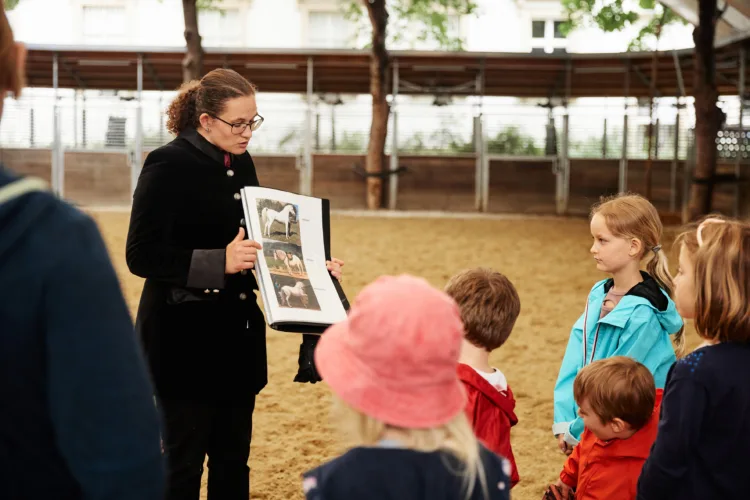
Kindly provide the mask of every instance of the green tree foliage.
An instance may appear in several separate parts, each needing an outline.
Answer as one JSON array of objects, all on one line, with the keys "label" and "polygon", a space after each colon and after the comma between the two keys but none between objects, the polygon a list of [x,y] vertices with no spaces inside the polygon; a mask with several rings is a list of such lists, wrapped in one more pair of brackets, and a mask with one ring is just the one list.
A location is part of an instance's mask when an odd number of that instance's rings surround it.
[{"label": "green tree foliage", "polygon": [[630,43],[629,50],[647,50],[646,43],[652,42],[660,38],[663,27],[671,23],[680,22],[685,22],[671,10],[655,0],[639,0],[637,9],[630,9],[632,3],[621,0],[561,0],[567,19],[560,28],[562,33],[566,35],[576,28],[594,26],[606,32],[621,31],[626,28],[637,24],[645,18],[647,22],[641,29],[635,39]]},{"label": "green tree foliage", "polygon": [[[404,43],[412,45],[416,42],[435,42],[440,49],[456,51],[464,50],[465,42],[462,38],[454,36],[451,32],[450,28],[452,20],[467,15],[476,15],[478,11],[477,4],[471,0],[387,0],[387,5],[390,12],[387,43],[389,45]],[[371,31],[371,25],[363,0],[340,0],[343,11],[347,19],[355,24],[357,31],[368,39]]]}]

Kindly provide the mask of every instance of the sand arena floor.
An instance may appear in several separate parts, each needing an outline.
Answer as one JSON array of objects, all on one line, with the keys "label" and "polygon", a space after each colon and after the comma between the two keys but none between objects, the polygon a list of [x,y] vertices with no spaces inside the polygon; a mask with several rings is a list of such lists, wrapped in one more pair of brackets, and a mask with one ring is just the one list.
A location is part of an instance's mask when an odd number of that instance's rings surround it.
[{"label": "sand arena floor", "polygon": [[[564,459],[550,433],[553,411],[552,390],[571,326],[582,310],[586,294],[594,282],[602,277],[596,270],[588,253],[590,238],[587,221],[576,219],[466,220],[457,219],[359,218],[338,215],[333,218],[332,245],[334,255],[346,261],[344,289],[352,300],[361,288],[381,274],[409,273],[421,276],[440,288],[458,270],[479,265],[492,267],[508,275],[519,291],[523,310],[507,344],[492,355],[491,362],[505,373],[517,399],[517,413],[521,422],[513,429],[512,440],[522,481],[513,491],[513,498],[519,500],[539,500],[546,484],[556,479]],[[250,462],[252,499],[302,499],[300,473],[336,455],[343,447],[329,424],[329,392],[324,384],[293,384],[300,339],[299,335],[268,331],[269,383],[257,400]],[[130,274],[125,264],[124,249],[129,213],[98,212],[93,214],[102,230],[131,309],[135,313],[143,280]],[[689,339],[691,346],[697,343],[692,330]],[[671,268],[676,259],[671,252]]]}]

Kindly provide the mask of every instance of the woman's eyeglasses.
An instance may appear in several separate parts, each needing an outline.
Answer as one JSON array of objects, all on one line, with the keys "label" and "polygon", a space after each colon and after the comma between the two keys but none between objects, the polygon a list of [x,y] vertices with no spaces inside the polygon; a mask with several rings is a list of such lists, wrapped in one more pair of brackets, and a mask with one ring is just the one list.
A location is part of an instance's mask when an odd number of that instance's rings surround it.
[{"label": "woman's eyeglasses", "polygon": [[251,122],[247,123],[231,123],[224,120],[216,116],[212,117],[230,126],[232,134],[236,135],[240,135],[245,132],[245,130],[250,126],[251,131],[255,131],[259,129],[264,120],[263,116],[257,115]]}]

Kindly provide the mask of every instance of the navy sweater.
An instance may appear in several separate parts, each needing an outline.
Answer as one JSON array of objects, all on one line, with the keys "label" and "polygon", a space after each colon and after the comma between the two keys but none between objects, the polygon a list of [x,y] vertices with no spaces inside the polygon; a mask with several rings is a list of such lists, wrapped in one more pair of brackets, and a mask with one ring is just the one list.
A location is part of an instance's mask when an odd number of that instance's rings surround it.
[{"label": "navy sweater", "polygon": [[[93,220],[47,193],[34,192],[0,204],[0,498],[31,500],[156,500],[163,497],[164,470],[159,441],[159,422],[152,395],[152,389],[128,311],[106,249]],[[0,166],[0,188],[15,179]]]},{"label": "navy sweater", "polygon": [[[400,448],[361,447],[353,449],[341,456],[304,475],[304,488],[307,500],[460,500],[466,499],[462,477],[455,472],[461,469],[454,457],[442,452],[422,452]],[[511,486],[509,476],[511,467],[508,461],[500,458],[481,446],[481,459],[486,476],[489,496],[485,497],[478,481],[470,500],[508,500]]]},{"label": "navy sweater", "polygon": [[657,438],[642,471],[638,485],[638,500],[699,499],[746,500],[749,496],[747,479],[750,462],[750,346],[729,343],[701,348],[674,364],[669,373],[662,404]]}]

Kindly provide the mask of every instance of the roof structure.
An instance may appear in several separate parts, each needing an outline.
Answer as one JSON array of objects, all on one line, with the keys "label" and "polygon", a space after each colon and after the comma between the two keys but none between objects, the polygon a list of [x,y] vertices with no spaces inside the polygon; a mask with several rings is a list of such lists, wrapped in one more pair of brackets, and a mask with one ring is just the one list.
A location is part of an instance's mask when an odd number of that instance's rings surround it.
[{"label": "roof structure", "polygon": [[[506,96],[547,98],[582,97],[648,96],[652,53],[584,54],[555,54],[391,51],[393,66],[398,66],[399,94],[466,95]],[[143,90],[174,90],[181,84],[184,48],[140,48],[61,46],[38,46],[30,45],[27,63],[28,85],[39,87],[54,87],[55,64],[59,88],[137,90],[140,67]],[[366,94],[370,92],[370,52],[357,50],[221,50],[207,48],[203,66],[208,70],[218,67],[232,68],[254,82],[263,92],[307,93],[311,83],[313,93]],[[657,95],[666,96],[690,95],[693,81],[693,49],[658,53]],[[740,85],[740,67],[748,68],[740,60],[745,56],[745,47],[750,40],[736,35],[717,47],[717,79],[720,95],[736,94]]]},{"label": "roof structure", "polygon": [[[715,36],[717,44],[722,45],[730,42],[739,38],[746,38],[750,30],[750,0],[724,0],[717,3],[717,7],[723,12],[716,25],[716,32]],[[698,25],[698,0],[660,0],[660,2],[668,7],[688,22],[694,26]]]}]

